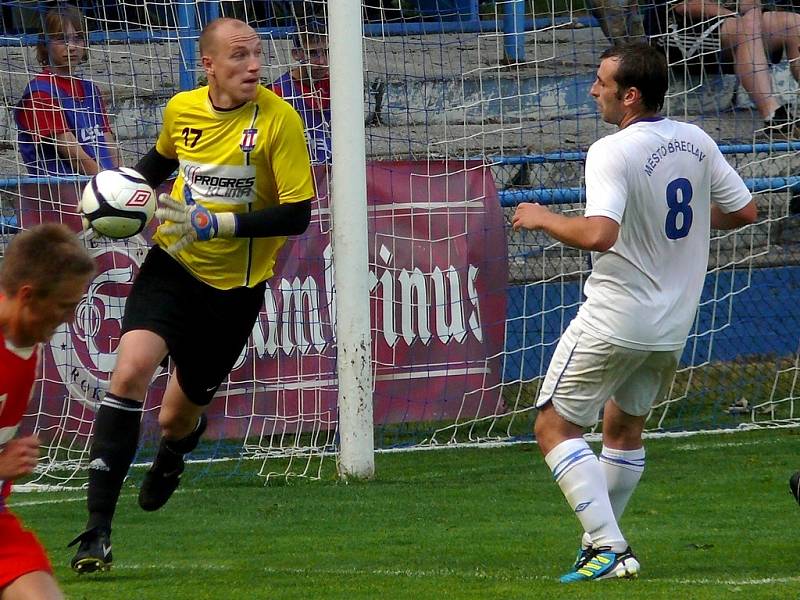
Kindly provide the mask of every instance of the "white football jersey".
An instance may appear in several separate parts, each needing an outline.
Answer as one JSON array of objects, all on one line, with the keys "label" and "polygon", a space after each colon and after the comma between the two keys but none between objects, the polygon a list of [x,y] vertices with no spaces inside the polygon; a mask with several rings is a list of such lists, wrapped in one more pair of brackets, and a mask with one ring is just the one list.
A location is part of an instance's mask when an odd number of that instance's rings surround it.
[{"label": "white football jersey", "polygon": [[710,238],[710,206],[713,201],[726,213],[742,209],[750,202],[751,195],[740,177],[724,158],[713,140],[698,127],[664,118],[641,120],[594,143],[589,150],[586,161],[586,216],[605,216],[621,224],[618,239],[609,251],[592,254],[593,269],[585,285],[586,300],[576,317],[589,333],[618,345],[641,350],[676,350],[683,347],[695,316],[707,268]]}]

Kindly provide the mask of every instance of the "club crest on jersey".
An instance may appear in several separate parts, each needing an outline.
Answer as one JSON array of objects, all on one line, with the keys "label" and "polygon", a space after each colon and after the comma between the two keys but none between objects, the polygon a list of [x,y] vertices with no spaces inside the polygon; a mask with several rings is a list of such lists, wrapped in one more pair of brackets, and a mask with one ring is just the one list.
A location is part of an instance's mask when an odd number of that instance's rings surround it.
[{"label": "club crest on jersey", "polygon": [[240,147],[243,152],[251,152],[255,147],[258,130],[253,128],[249,128],[242,131],[242,138],[241,142]]}]

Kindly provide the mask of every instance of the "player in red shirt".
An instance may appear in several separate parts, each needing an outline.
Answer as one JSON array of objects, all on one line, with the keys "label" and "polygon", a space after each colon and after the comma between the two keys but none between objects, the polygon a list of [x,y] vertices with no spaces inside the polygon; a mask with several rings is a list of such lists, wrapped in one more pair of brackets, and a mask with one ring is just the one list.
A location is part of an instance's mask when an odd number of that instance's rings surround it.
[{"label": "player in red shirt", "polygon": [[21,522],[6,506],[6,500],[11,490],[12,480],[31,474],[38,460],[39,439],[35,435],[15,437],[29,400],[35,379],[41,344],[47,341],[58,326],[71,320],[95,270],[94,262],[76,237],[66,226],[59,224],[44,224],[19,233],[8,245],[0,267],[0,600],[53,600],[63,598],[53,577],[50,564],[42,546],[33,533],[23,528]]}]

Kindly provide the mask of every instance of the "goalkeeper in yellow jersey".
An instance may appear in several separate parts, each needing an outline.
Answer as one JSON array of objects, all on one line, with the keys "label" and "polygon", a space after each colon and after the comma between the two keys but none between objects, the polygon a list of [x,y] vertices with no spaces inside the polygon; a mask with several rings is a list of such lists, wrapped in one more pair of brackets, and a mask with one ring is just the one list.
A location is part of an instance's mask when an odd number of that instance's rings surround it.
[{"label": "goalkeeper in yellow jersey", "polygon": [[96,414],[89,460],[88,517],[86,528],[72,543],[79,546],[70,566],[79,573],[107,570],[111,564],[111,525],[121,486],[136,452],[142,408],[150,381],[159,365],[169,356],[175,366],[164,394],[159,416],[162,438],[157,455],[140,488],[139,505],[148,512],[162,507],[177,487],[184,468],[184,455],[195,448],[206,426],[204,412],[244,347],[262,306],[266,280],[272,276],[276,257],[287,236],[301,234],[309,225],[314,188],[302,121],[291,105],[260,85],[263,46],[256,32],[243,21],[223,17],[208,24],[199,37],[199,49],[209,86],[176,94],[166,105],[163,127],[154,148],[135,166],[154,188],[178,170],[171,196],[162,195],[157,213],[162,222],[126,302],[117,360],[110,386]]}]

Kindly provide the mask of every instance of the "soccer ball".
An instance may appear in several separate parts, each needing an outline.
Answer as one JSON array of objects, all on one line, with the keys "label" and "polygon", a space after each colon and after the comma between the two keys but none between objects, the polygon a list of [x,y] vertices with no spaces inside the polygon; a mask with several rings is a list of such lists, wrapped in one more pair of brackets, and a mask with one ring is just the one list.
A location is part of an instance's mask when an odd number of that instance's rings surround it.
[{"label": "soccer ball", "polygon": [[155,192],[140,173],[130,168],[120,167],[99,172],[87,184],[83,191],[80,207],[81,215],[98,234],[115,239],[121,239],[133,236],[141,232],[153,217],[157,205]]}]

